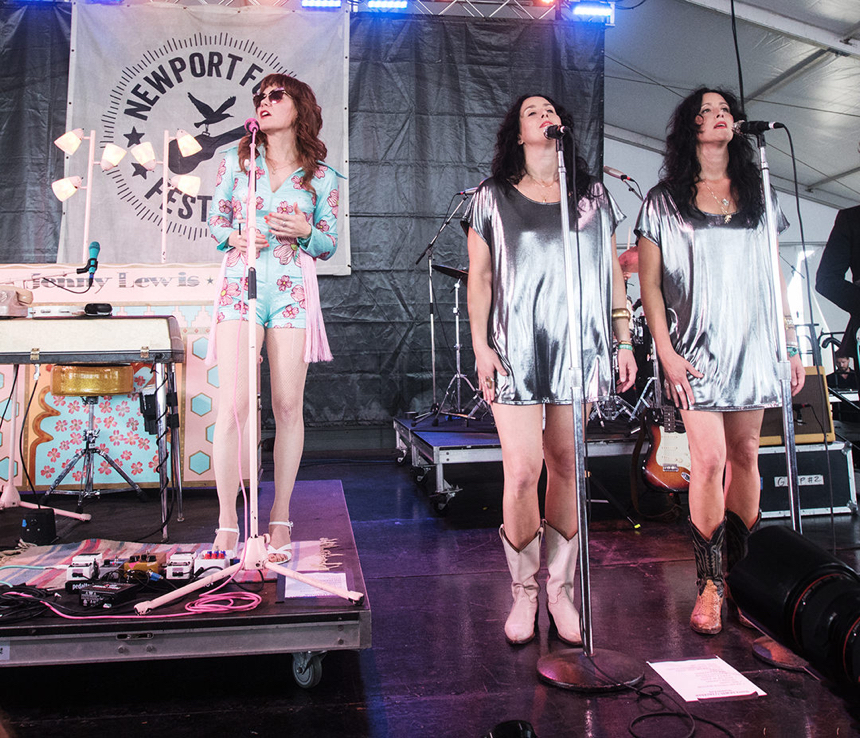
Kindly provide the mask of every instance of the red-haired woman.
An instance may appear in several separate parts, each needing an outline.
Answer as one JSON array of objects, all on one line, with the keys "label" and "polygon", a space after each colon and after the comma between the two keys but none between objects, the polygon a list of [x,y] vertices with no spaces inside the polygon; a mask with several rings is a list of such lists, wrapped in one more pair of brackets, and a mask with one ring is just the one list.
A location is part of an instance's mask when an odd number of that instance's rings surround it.
[{"label": "red-haired woman", "polygon": [[[310,86],[292,77],[275,73],[264,78],[253,100],[260,130],[257,136],[257,159],[252,166],[256,180],[257,313],[256,317],[257,345],[266,344],[271,373],[272,402],[276,425],[275,448],[275,497],[269,520],[269,559],[274,562],[288,561],[292,556],[290,501],[303,447],[303,395],[308,362],[330,359],[321,316],[314,260],[330,258],[337,248],[338,173],[324,163],[326,148],[318,136],[322,126],[321,112]],[[250,136],[244,137],[237,146],[224,152],[209,213],[209,226],[219,250],[227,251],[216,320],[219,384],[219,406],[213,442],[214,467],[220,510],[214,546],[218,550],[236,551],[239,535],[236,500],[240,478],[237,453],[240,431],[248,418],[247,377],[247,233],[240,225],[246,221]]]}]

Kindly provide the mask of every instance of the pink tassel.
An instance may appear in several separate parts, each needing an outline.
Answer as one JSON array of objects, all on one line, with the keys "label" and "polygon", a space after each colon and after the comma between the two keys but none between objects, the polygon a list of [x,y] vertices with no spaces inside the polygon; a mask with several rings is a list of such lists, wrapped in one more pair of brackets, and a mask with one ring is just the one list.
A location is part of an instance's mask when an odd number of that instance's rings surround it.
[{"label": "pink tassel", "polygon": [[315,259],[303,250],[299,249],[299,263],[301,268],[305,295],[306,325],[305,346],[304,359],[307,364],[322,361],[329,361],[333,359],[327,339],[321,308],[315,263]]}]

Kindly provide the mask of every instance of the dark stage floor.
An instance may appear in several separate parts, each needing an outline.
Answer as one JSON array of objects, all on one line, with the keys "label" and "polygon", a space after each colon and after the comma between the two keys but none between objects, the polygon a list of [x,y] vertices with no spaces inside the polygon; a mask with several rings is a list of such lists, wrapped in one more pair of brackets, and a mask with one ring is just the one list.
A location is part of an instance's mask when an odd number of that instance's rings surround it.
[{"label": "dark stage floor", "polygon": [[[495,463],[446,470],[463,489],[442,518],[434,514],[424,491],[414,484],[409,466],[398,466],[392,451],[363,451],[330,435],[327,448],[350,448],[343,452],[322,452],[310,441],[300,480],[338,479],[343,485],[372,610],[372,648],[361,652],[331,652],[325,658],[322,682],[306,691],[294,683],[289,656],[246,657],[0,670],[0,703],[12,735],[22,738],[90,738],[94,736],[321,736],[395,738],[450,736],[478,738],[505,719],[530,720],[540,738],[567,736],[626,736],[631,719],[660,707],[627,692],[588,697],[542,684],[535,673],[539,657],[562,646],[548,636],[547,613],[540,611],[540,637],[522,648],[506,645],[502,629],[510,598],[509,579],[499,538],[501,470]],[[723,725],[731,736],[860,736],[860,712],[845,697],[808,674],[776,670],[755,659],[750,649],[756,634],[730,620],[723,633],[709,638],[692,633],[687,624],[694,596],[694,562],[682,522],[646,522],[636,532],[610,505],[594,504],[591,530],[594,643],[650,662],[719,655],[767,692],[761,699],[693,705],[691,712]],[[95,520],[68,528],[65,541],[94,537],[133,540],[158,524],[157,503],[144,504],[123,493],[88,503]],[[213,491],[187,490],[185,523],[171,523],[172,540],[193,542],[211,539],[217,509]],[[839,555],[856,567],[860,523],[842,515],[834,531]],[[627,501],[625,460],[603,459],[594,461],[594,474]],[[20,527],[20,511],[0,512],[0,543],[12,542]],[[637,726],[639,736],[685,736],[686,729],[663,722]],[[831,544],[828,520],[805,521],[805,534],[825,548]],[[726,735],[702,723],[695,736]],[[652,670],[645,669],[648,683],[662,683]]]}]

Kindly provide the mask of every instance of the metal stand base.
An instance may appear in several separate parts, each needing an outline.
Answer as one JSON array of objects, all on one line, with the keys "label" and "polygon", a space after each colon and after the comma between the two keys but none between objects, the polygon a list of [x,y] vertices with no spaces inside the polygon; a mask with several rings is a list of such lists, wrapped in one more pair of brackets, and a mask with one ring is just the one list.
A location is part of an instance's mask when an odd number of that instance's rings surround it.
[{"label": "metal stand base", "polygon": [[545,682],[566,689],[583,692],[601,692],[616,691],[639,684],[644,678],[644,662],[617,652],[605,649],[594,649],[590,659],[582,649],[565,649],[543,656],[538,662],[537,668],[540,679]]},{"label": "metal stand base", "polygon": [[762,661],[778,668],[793,671],[807,671],[811,669],[807,661],[768,636],[764,636],[754,641],[752,649],[755,656]]}]

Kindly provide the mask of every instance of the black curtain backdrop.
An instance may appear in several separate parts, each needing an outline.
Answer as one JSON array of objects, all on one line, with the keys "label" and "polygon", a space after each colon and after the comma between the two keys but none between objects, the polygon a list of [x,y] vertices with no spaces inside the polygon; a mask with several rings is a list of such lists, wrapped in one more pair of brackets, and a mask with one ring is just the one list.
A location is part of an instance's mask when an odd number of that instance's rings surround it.
[{"label": "black curtain backdrop", "polygon": [[[416,263],[458,198],[454,193],[476,185],[488,175],[497,127],[510,104],[523,93],[549,94],[574,113],[580,150],[594,173],[602,167],[604,31],[601,25],[562,21],[483,20],[356,13],[351,19],[349,153],[352,274],[348,277],[321,277],[320,292],[335,361],[310,367],[307,382],[305,416],[309,427],[386,423],[407,410],[425,410],[432,404],[428,271],[426,256]],[[55,261],[60,210],[47,186],[62,173],[62,155],[50,143],[64,128],[68,68],[69,6],[23,6],[4,14],[2,107],[6,113],[0,144],[5,159],[23,163],[22,187],[31,197],[11,197],[0,212],[0,263]],[[436,309],[437,397],[440,402],[455,371],[454,279],[434,271],[433,278]],[[433,263],[467,268],[466,238],[456,218],[435,243]],[[459,292],[463,373],[473,376],[465,287]],[[269,407],[267,376],[263,383],[264,407]],[[272,425],[270,414],[264,414],[264,426]],[[6,32],[14,17],[16,32]]]},{"label": "black curtain backdrop", "polygon": [[51,143],[64,130],[66,117],[71,19],[71,4],[29,3],[0,6],[0,159],[3,163],[4,191],[0,203],[0,260],[4,263],[54,263],[56,259],[60,228],[61,206],[50,189],[50,183],[63,176],[63,153]]}]

